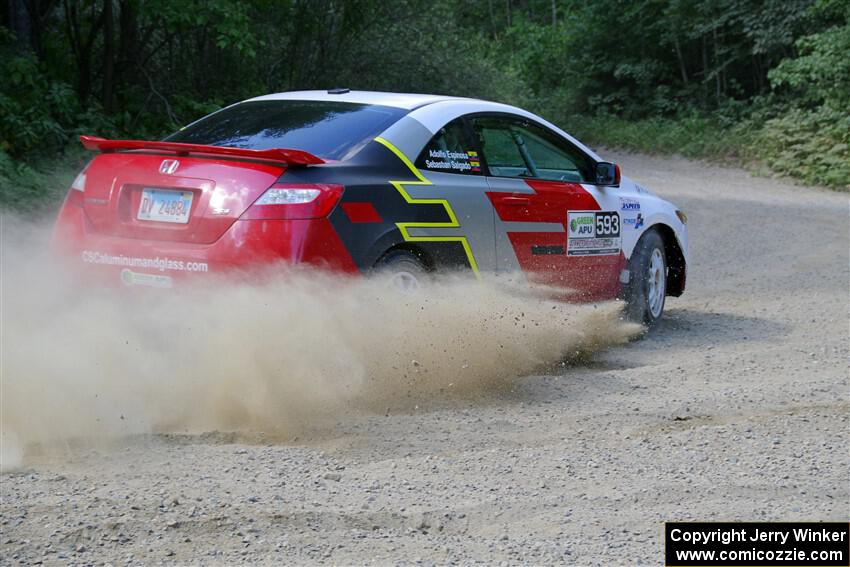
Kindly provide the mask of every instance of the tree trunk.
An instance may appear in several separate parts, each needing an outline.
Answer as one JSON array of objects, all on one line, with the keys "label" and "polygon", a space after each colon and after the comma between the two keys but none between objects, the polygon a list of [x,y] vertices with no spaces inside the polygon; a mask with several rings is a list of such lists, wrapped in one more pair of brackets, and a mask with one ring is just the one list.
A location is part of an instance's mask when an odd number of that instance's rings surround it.
[{"label": "tree trunk", "polygon": [[688,78],[686,66],[683,56],[680,44],[678,37],[674,38],[674,45],[677,57],[679,63],[680,71],[682,79],[684,85],[688,85]]},{"label": "tree trunk", "polygon": [[102,82],[102,102],[105,112],[112,113],[113,109],[114,77],[114,63],[115,57],[114,34],[113,0],[104,0],[103,14],[104,26],[103,32],[104,36]]},{"label": "tree trunk", "polygon": [[117,84],[138,83],[137,64],[142,60],[139,53],[140,45],[137,17],[132,0],[120,0],[119,7],[119,41],[117,63],[115,71]]},{"label": "tree trunk", "polygon": [[79,6],[77,2],[64,0],[65,21],[67,38],[74,52],[78,73],[78,82],[77,86],[78,96],[82,104],[85,105],[90,94],[92,78],[91,71],[91,63],[94,43],[100,31],[103,21],[103,12],[96,14],[94,5],[92,5],[90,24],[87,36],[83,37],[83,27],[79,11]]},{"label": "tree trunk", "polygon": [[757,54],[753,54],[752,59],[753,68],[754,84],[754,88],[755,92],[761,93],[764,89],[764,85],[762,72],[762,68],[760,64],[760,56]]},{"label": "tree trunk", "polygon": [[701,39],[702,53],[702,60],[703,70],[702,83],[703,87],[702,92],[702,106],[707,108],[708,92],[708,64],[707,45],[706,36],[702,35]]},{"label": "tree trunk", "polygon": [[715,92],[716,104],[719,105],[721,97],[721,75],[722,71],[718,66],[718,41],[717,30],[715,27],[712,34],[713,44],[713,57],[715,69],[714,73],[715,77]]},{"label": "tree trunk", "polygon": [[48,20],[56,14],[54,14],[58,0],[23,0],[29,16],[30,35],[30,44],[33,50],[39,58],[43,58],[44,55],[42,43],[42,39]]},{"label": "tree trunk", "polygon": [[24,0],[7,0],[8,20],[7,24],[9,29],[15,34],[16,43],[22,50],[31,47],[33,36],[32,37],[31,16]]}]

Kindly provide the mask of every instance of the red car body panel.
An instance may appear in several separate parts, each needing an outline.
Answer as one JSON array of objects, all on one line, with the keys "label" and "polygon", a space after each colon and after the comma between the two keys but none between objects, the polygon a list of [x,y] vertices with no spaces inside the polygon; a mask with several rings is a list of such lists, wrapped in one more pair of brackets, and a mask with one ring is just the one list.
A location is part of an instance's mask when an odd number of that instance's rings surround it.
[{"label": "red car body panel", "polygon": [[290,264],[304,263],[325,269],[355,274],[358,270],[341,240],[327,219],[269,220],[237,220],[217,242],[209,244],[196,244],[158,240],[134,240],[98,233],[90,223],[82,207],[66,201],[58,219],[53,241],[54,250],[77,266],[81,262],[94,281],[121,281],[116,277],[123,269],[138,270],[180,279],[199,273],[224,273],[235,270],[249,270],[279,262]]},{"label": "red car body panel", "polygon": [[[129,269],[180,278],[193,272],[220,272],[230,269],[248,269],[278,261],[292,264],[305,263],[345,272],[356,272],[357,268],[346,248],[326,217],[334,202],[317,200],[324,207],[315,218],[268,218],[269,214],[250,214],[251,206],[266,190],[275,185],[285,170],[283,165],[232,159],[229,153],[223,158],[217,158],[214,151],[203,157],[180,157],[178,169],[170,174],[160,172],[160,164],[170,156],[146,152],[102,153],[85,170],[84,192],[71,188],[57,220],[52,246],[62,256],[82,262],[95,278]],[[184,224],[139,220],[138,213],[144,188],[192,192],[188,222]],[[295,205],[296,216],[314,216],[311,208]],[[343,188],[337,185],[331,195],[338,200]]]},{"label": "red car body panel", "polygon": [[[122,270],[139,270],[179,280],[198,272],[218,273],[230,270],[246,270],[276,262],[312,265],[349,274],[361,271],[328,216],[345,189],[337,184],[283,184],[279,181],[288,167],[265,159],[268,151],[257,161],[244,159],[252,150],[196,146],[180,154],[176,168],[162,168],[181,144],[83,139],[87,147],[105,150],[85,170],[84,192],[71,189],[56,224],[54,247],[64,256],[81,262],[92,277],[119,282]],[[579,257],[563,254],[564,233],[515,232],[507,233],[521,268],[534,282],[569,289],[571,297],[585,301],[614,298],[620,290],[618,275],[627,262],[623,255]],[[535,193],[525,194],[492,192],[487,194],[498,217],[504,221],[566,224],[566,210],[599,210],[596,200],[580,184],[548,181],[526,180]],[[138,219],[143,189],[192,192],[188,223],[181,224]],[[288,186],[322,188],[321,197],[308,204],[251,206],[269,189]],[[342,213],[353,223],[380,223],[385,221],[370,202],[341,202]],[[534,253],[542,247],[559,248],[557,253]]]},{"label": "red car body panel", "polygon": [[[222,159],[209,159],[197,157],[180,157],[178,170],[171,174],[159,173],[160,164],[169,156],[147,153],[112,153],[98,156],[87,168],[83,206],[94,232],[127,238],[206,244],[214,243],[280,176],[285,170],[284,166]],[[137,219],[142,192],[146,188],[188,191],[193,194],[189,222],[185,224],[166,223]]]},{"label": "red car body panel", "polygon": [[[627,265],[624,254],[599,256],[569,256],[564,253],[567,210],[600,210],[599,204],[580,184],[567,182],[536,180],[525,180],[526,184],[534,190],[534,194],[490,192],[488,196],[500,220],[518,222],[557,223],[565,227],[563,232],[509,232],[508,235],[521,268],[534,281],[541,284],[567,288],[584,300],[592,301],[615,298],[620,290],[619,273]],[[554,253],[533,253],[542,248],[550,248]]]}]

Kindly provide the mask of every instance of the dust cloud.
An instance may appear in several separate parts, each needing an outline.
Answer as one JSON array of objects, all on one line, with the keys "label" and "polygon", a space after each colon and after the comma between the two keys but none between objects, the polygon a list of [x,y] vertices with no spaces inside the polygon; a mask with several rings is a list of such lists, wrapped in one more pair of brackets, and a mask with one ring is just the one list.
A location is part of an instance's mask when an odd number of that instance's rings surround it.
[{"label": "dust cloud", "polygon": [[523,376],[568,358],[627,341],[639,328],[620,322],[618,305],[580,306],[551,301],[516,286],[448,277],[430,283],[415,294],[404,293],[380,278],[353,278],[282,267],[249,276],[218,278],[207,275],[192,284],[162,290],[82,285],[47,253],[48,230],[2,214],[0,302],[0,437],[0,466],[7,470],[20,466],[30,446],[44,447],[72,440],[96,440],[140,433],[251,430],[284,436],[349,412],[386,411],[446,397],[485,395]]}]

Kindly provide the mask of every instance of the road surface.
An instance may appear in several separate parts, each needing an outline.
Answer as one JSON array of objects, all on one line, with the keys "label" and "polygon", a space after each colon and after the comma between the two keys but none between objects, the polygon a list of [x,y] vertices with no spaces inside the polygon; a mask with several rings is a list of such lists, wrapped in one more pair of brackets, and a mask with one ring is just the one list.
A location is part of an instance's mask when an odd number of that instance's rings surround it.
[{"label": "road surface", "polygon": [[115,445],[32,458],[23,469],[2,475],[2,532],[0,563],[177,564],[421,564],[482,561],[487,564],[661,564],[664,520],[847,520],[850,513],[848,442],[848,298],[849,288],[848,195],[752,176],[744,171],[686,160],[614,153],[625,174],[680,205],[689,217],[692,253],[686,294],[669,300],[664,320],[649,336],[543,375],[519,379],[512,389],[494,396],[423,404],[405,410],[344,416],[328,429],[283,440],[267,440],[261,434],[145,435],[123,439]]}]

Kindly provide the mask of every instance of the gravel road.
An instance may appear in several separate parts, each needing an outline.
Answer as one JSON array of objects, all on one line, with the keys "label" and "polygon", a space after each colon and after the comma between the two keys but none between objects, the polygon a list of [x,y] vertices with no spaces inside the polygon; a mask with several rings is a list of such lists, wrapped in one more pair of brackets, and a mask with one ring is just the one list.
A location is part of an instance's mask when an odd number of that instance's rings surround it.
[{"label": "gravel road", "polygon": [[591,361],[519,380],[512,392],[480,400],[447,401],[400,413],[344,416],[332,430],[272,444],[258,434],[151,435],[126,438],[114,446],[33,459],[23,470],[2,474],[0,564],[430,564],[483,562],[487,564],[661,564],[664,520],[847,520],[850,515],[848,429],[848,295],[849,291],[848,195],[748,175],[743,171],[680,159],[614,154],[626,174],[680,205],[689,215],[692,260],[686,295],[669,300],[663,324],[646,338],[603,352]]}]

